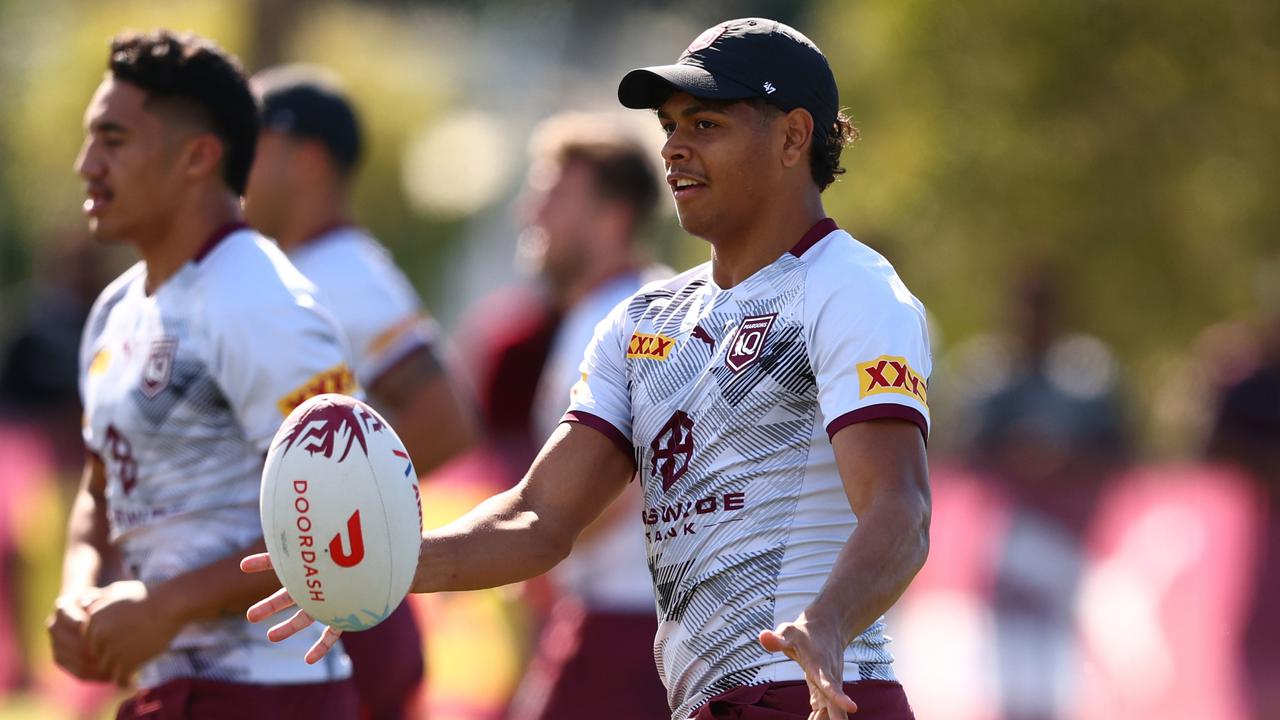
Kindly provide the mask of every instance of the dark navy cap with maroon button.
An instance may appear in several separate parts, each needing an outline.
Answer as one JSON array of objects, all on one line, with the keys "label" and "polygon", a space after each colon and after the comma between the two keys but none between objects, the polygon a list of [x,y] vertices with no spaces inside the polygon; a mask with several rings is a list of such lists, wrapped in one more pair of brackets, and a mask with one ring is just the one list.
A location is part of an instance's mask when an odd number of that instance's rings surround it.
[{"label": "dark navy cap with maroon button", "polygon": [[703,32],[682,54],[675,64],[635,69],[626,74],[619,85],[618,98],[624,106],[637,109],[658,108],[676,91],[683,91],[699,98],[725,100],[760,98],[784,111],[803,108],[814,117],[815,133],[824,139],[836,120],[839,109],[838,90],[827,60],[815,44],[797,30],[777,21],[760,18],[745,18],[723,22]]}]

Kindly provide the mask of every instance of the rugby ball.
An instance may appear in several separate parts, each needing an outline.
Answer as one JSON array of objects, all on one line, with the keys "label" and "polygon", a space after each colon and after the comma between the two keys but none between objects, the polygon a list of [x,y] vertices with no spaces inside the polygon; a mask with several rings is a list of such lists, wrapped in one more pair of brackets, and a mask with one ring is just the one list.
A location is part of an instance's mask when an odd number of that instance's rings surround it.
[{"label": "rugby ball", "polygon": [[358,399],[338,394],[322,394],[305,401],[287,417],[273,439],[263,470],[260,497],[260,513],[267,549],[277,576],[299,606],[318,621],[346,632],[370,629],[392,612],[407,595],[417,566],[422,530],[422,516],[418,482],[409,456],[394,430],[376,411]]}]

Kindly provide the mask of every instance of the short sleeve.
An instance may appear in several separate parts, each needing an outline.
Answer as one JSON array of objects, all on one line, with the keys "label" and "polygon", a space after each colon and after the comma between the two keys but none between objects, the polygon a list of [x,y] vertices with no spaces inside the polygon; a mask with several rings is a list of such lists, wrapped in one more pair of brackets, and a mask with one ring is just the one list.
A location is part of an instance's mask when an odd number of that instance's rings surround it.
[{"label": "short sleeve", "polygon": [[284,418],[306,399],[322,393],[354,394],[359,390],[346,360],[346,351],[335,321],[309,295],[277,285],[263,289],[260,305],[251,315],[236,313],[234,307],[223,306],[208,317],[212,372],[251,443],[265,451]]},{"label": "short sleeve", "polygon": [[612,440],[629,456],[633,456],[631,402],[626,367],[626,339],[630,324],[627,317],[628,299],[615,306],[608,316],[598,323],[580,366],[580,379],[570,390],[569,407],[562,421],[581,423],[601,432]]},{"label": "short sleeve", "polygon": [[868,420],[891,418],[906,420],[918,426],[927,441],[930,425],[927,382],[932,366],[924,309],[890,269],[887,274],[857,273],[827,288],[817,288],[806,308],[810,355],[818,387],[818,400],[829,438],[845,427]]}]

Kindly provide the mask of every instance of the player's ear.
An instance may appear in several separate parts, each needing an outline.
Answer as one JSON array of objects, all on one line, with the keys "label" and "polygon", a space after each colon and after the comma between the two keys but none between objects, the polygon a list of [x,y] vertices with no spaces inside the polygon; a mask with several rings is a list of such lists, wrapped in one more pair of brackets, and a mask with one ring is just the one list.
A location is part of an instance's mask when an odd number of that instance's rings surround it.
[{"label": "player's ear", "polygon": [[809,150],[813,137],[814,122],[810,112],[801,108],[796,108],[785,114],[783,121],[785,134],[782,152],[782,160],[784,167],[793,167],[803,162],[809,156]]},{"label": "player's ear", "polygon": [[212,133],[204,132],[192,135],[184,144],[181,160],[184,173],[190,178],[195,179],[216,175],[220,173],[224,150],[222,141]]}]

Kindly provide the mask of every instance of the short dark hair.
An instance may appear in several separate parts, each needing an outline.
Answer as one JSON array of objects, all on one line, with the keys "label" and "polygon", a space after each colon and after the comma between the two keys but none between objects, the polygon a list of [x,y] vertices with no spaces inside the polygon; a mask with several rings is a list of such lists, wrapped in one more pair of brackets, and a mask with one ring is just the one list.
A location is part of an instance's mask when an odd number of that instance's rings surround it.
[{"label": "short dark hair", "polygon": [[108,68],[114,78],[137,86],[147,93],[149,103],[155,101],[177,103],[185,111],[192,111],[222,143],[224,149],[222,173],[226,185],[237,194],[243,195],[254,156],[259,130],[258,108],[244,73],[237,60],[209,40],[192,34],[176,34],[168,30],[159,30],[148,33],[124,32],[112,39]]},{"label": "short dark hair", "polygon": [[660,194],[658,174],[651,159],[653,155],[635,137],[616,129],[617,117],[570,112],[555,116],[543,123],[534,134],[530,147],[534,160],[549,161],[562,167],[581,162],[593,175],[595,192],[603,199],[622,202],[634,210],[634,227],[643,227],[656,208]]}]

